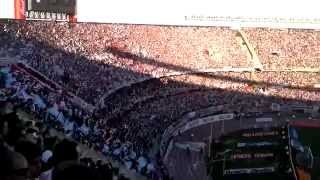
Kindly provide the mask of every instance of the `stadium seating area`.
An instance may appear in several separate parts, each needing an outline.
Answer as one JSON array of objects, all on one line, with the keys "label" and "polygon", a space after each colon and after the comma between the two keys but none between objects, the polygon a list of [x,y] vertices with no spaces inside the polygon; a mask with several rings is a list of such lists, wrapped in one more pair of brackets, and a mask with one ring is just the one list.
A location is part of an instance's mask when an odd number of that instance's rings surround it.
[{"label": "stadium seating area", "polygon": [[[250,67],[251,63],[246,50],[242,45],[235,30],[224,28],[171,27],[128,25],[81,24],[69,25],[64,23],[46,22],[10,22],[1,26],[1,40],[5,45],[0,48],[3,55],[15,56],[25,61],[38,70],[87,101],[94,104],[99,102],[99,97],[109,91],[143,79],[162,76],[174,72],[188,72],[193,70],[226,67]],[[262,62],[268,69],[272,68],[281,69],[291,67],[319,67],[319,55],[316,50],[317,44],[318,32],[291,30],[290,32],[264,29],[248,29],[247,33],[250,41],[256,48]]]},{"label": "stadium seating area", "polygon": [[318,68],[320,65],[320,55],[318,50],[320,43],[319,45],[320,36],[319,32],[314,31],[310,30],[290,30],[286,29],[282,30],[274,29],[249,29],[245,32],[247,32],[249,40],[253,45],[257,51],[260,58],[265,67],[269,69],[276,69],[297,67],[314,68]]},{"label": "stadium seating area", "polygon": [[[7,106],[18,107],[32,113],[44,124],[63,132],[66,136],[83,143],[123,164],[130,169],[152,178],[167,177],[166,170],[157,153],[150,153],[160,141],[161,136],[165,129],[186,113],[211,106],[224,105],[224,112],[233,112],[240,114],[259,112],[268,112],[272,103],[302,105],[314,105],[320,102],[319,90],[315,89],[313,85],[320,82],[320,73],[294,72],[240,72],[191,73],[191,71],[231,66],[236,67],[251,67],[251,61],[236,31],[224,28],[169,27],[134,25],[69,24],[54,22],[10,22],[0,24],[0,56],[15,58],[29,65],[53,81],[60,85],[65,89],[53,89],[38,78],[14,65],[0,67],[2,85],[0,89],[3,107]],[[279,31],[264,29],[249,29],[245,30],[261,58],[262,64],[268,69],[284,69],[288,67],[318,67],[320,61],[315,49],[318,33],[306,31],[290,31],[284,34]],[[71,102],[68,92],[73,93],[96,107],[93,112]],[[89,159],[83,159],[84,164],[89,164],[91,168],[76,164],[74,169],[109,169],[105,173],[110,174],[110,167],[99,162],[94,165]],[[293,42],[302,43],[304,48],[287,45]],[[276,41],[278,36],[290,39],[290,42]],[[260,36],[267,38],[270,42],[262,41]],[[180,72],[182,74],[167,76],[174,72]],[[48,149],[40,148],[40,154]],[[5,138],[3,144],[8,144]],[[288,52],[299,53],[293,55]],[[9,145],[14,148],[15,144]]]},{"label": "stadium seating area", "polygon": [[[68,179],[72,178],[79,179],[112,179],[116,175],[121,179],[128,179],[121,175],[117,174],[117,169],[113,168],[111,164],[101,160],[94,161],[90,158],[80,157],[78,144],[74,140],[70,140],[69,134],[72,139],[86,141],[82,134],[76,137],[73,127],[73,122],[68,121],[63,124],[60,122],[68,116],[62,115],[67,112],[62,112],[60,104],[58,109],[56,104],[50,108],[50,97],[56,99],[59,95],[52,92],[39,84],[31,77],[18,70],[13,67],[1,67],[0,73],[1,85],[0,91],[1,93],[0,107],[1,105],[0,122],[1,129],[0,136],[0,150],[2,155],[0,159],[1,172],[0,175],[1,179],[29,179],[40,178],[40,180],[55,179]],[[67,139],[60,139],[52,129],[59,130],[65,133]],[[36,118],[37,120],[25,118],[20,112],[22,111]],[[81,113],[74,108],[74,112]],[[65,107],[70,105],[66,102]],[[75,120],[77,115],[74,116]]]}]

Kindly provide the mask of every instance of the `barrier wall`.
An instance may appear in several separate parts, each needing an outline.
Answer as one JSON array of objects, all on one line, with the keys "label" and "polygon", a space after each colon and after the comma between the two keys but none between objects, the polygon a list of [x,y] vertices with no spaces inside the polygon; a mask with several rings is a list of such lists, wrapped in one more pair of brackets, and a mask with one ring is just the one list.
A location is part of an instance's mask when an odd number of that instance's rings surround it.
[{"label": "barrier wall", "polygon": [[206,117],[197,119],[187,122],[184,121],[180,123],[176,126],[171,126],[166,130],[166,134],[162,137],[161,142],[160,154],[163,156],[167,148],[167,144],[173,136],[177,136],[180,133],[182,133],[194,128],[208,124],[221,121],[229,120],[233,120],[235,115],[233,113],[229,113],[227,114],[222,114],[211,116]]}]

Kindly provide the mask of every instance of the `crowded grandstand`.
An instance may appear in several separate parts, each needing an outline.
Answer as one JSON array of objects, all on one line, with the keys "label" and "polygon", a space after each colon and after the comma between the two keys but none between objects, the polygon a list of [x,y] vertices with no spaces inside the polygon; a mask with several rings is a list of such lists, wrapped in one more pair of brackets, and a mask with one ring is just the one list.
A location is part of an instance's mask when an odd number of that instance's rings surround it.
[{"label": "crowded grandstand", "polygon": [[[38,179],[42,180],[75,179],[151,179],[155,180],[180,179],[283,179],[320,179],[320,144],[312,140],[312,137],[320,137],[317,132],[320,127],[320,68],[320,31],[301,29],[280,29],[245,27],[246,28],[150,25],[77,23],[59,21],[11,20],[5,19],[0,21],[0,179]],[[75,18],[73,12],[67,18]],[[35,11],[43,11],[40,6]]]}]

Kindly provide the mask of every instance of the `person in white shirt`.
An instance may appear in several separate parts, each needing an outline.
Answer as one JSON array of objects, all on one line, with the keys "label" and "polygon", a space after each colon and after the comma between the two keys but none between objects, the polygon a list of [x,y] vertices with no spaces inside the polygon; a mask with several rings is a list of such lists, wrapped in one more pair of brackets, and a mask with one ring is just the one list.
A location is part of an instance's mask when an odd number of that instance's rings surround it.
[{"label": "person in white shirt", "polygon": [[103,147],[102,152],[104,154],[109,154],[110,152],[110,148],[108,144],[106,142]]},{"label": "person in white shirt", "polygon": [[146,167],[147,163],[147,159],[145,157],[141,156],[140,156],[137,161],[138,163],[138,171],[141,172],[142,168]]},{"label": "person in white shirt", "polygon": [[33,101],[34,105],[38,105],[36,106],[41,109],[45,109],[46,107],[46,105],[40,96],[36,94],[33,94],[32,97],[33,97]]},{"label": "person in white shirt", "polygon": [[147,173],[149,174],[155,171],[155,168],[153,163],[151,162],[149,162],[147,166]]},{"label": "person in white shirt", "polygon": [[88,126],[87,126],[84,122],[80,128],[81,133],[86,136],[88,135],[90,130]]}]

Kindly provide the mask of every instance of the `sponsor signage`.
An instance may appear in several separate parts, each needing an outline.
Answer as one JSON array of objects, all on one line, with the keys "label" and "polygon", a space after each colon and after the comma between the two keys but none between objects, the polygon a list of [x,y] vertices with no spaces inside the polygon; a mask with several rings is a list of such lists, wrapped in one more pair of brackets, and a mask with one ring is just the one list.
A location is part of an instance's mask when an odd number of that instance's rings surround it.
[{"label": "sponsor signage", "polygon": [[263,118],[256,118],[256,122],[260,123],[267,122],[272,122],[273,120],[273,119],[269,117],[265,117]]},{"label": "sponsor signage", "polygon": [[244,147],[258,147],[267,146],[271,146],[278,145],[278,143],[274,142],[268,142],[264,141],[262,142],[251,142],[243,143],[241,142],[237,143],[237,147],[239,148]]},{"label": "sponsor signage", "polygon": [[272,136],[276,136],[280,135],[279,131],[270,131],[268,132],[246,132],[241,135],[243,137],[259,137]]},{"label": "sponsor signage", "polygon": [[245,154],[234,154],[230,156],[232,157],[229,157],[233,160],[244,159],[257,159],[266,158],[270,158],[274,157],[274,153],[251,153],[253,154],[247,153],[243,153]]},{"label": "sponsor signage", "polygon": [[241,174],[248,174],[269,173],[275,172],[275,168],[273,167],[264,167],[262,168],[250,168],[228,169],[224,170],[224,175]]}]

